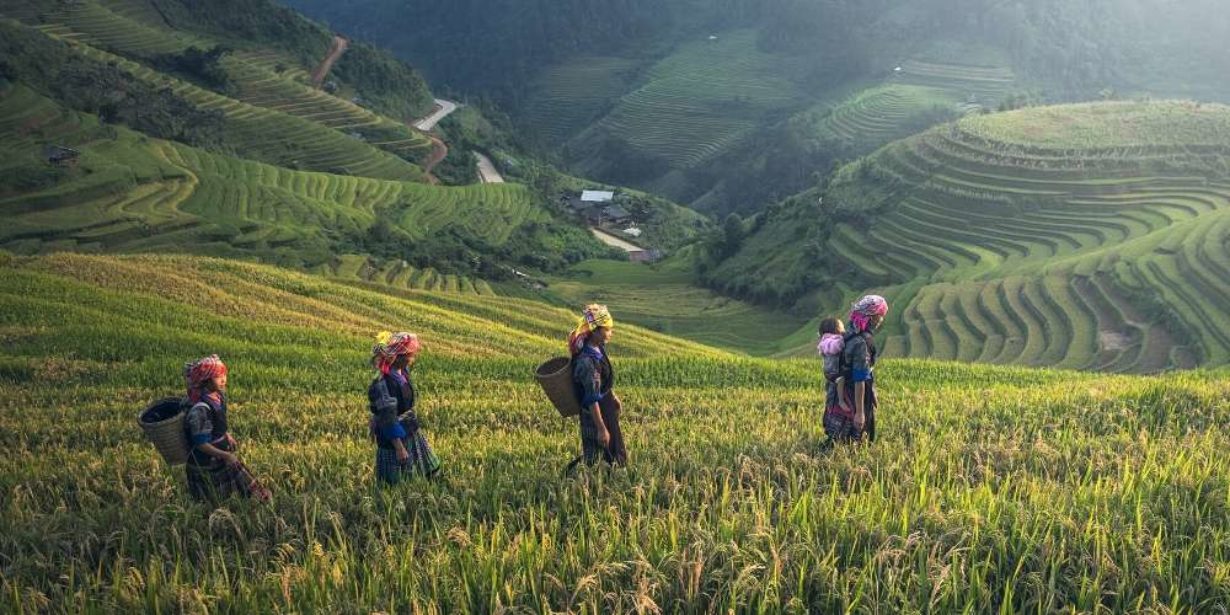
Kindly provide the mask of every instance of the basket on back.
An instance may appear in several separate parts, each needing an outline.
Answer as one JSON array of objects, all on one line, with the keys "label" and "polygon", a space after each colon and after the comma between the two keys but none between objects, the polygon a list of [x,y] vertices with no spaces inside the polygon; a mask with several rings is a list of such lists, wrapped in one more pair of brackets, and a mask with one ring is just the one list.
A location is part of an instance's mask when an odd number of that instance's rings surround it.
[{"label": "basket on back", "polygon": [[164,459],[170,465],[180,465],[187,461],[190,451],[184,425],[185,414],[183,410],[181,398],[171,397],[153,402],[140,413],[138,421],[143,431]]},{"label": "basket on back", "polygon": [[571,370],[571,361],[565,357],[555,357],[541,364],[536,370],[535,377],[545,393],[562,417],[570,417],[579,415],[582,411],[574,388]]}]

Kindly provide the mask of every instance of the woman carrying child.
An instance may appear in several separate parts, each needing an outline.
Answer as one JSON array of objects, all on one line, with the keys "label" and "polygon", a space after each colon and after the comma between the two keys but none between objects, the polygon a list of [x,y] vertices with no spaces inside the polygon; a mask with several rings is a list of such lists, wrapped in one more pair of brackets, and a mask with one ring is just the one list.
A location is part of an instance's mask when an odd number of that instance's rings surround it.
[{"label": "woman carrying child", "polygon": [[832,442],[849,442],[861,440],[864,436],[870,441],[875,441],[875,413],[877,402],[874,380],[874,367],[878,354],[873,338],[874,333],[882,323],[889,309],[887,301],[879,295],[867,295],[854,304],[850,313],[850,332],[846,333],[841,321],[835,318],[828,318],[821,322],[821,338],[818,348],[824,360],[824,371],[827,382],[826,391],[826,407],[823,422],[825,431]]}]

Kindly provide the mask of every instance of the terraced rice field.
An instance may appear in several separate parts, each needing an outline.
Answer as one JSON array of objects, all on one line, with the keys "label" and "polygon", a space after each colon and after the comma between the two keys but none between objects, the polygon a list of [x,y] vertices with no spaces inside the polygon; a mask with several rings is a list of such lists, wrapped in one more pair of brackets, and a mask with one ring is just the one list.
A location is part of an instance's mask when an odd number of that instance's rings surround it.
[{"label": "terraced rice field", "polygon": [[[540,359],[560,353],[573,313],[518,299],[365,288],[259,265],[188,256],[0,255],[0,493],[0,612],[27,612],[673,612],[1218,612],[1230,603],[1230,516],[1228,508],[1230,387],[1225,374],[1198,372],[1144,378],[894,359],[880,364],[880,437],[874,445],[820,452],[821,377],[816,362],[749,360],[621,323],[611,346],[631,463],[624,469],[583,468],[571,479],[561,479],[561,467],[577,452],[577,423],[559,418],[529,375]],[[188,499],[181,468],[166,468],[134,423],[146,402],[181,390],[183,362],[215,351],[229,363],[230,426],[244,459],[274,491],[270,504],[228,499],[216,510]],[[445,468],[442,480],[381,489],[374,484],[365,395],[372,335],[388,328],[417,331],[425,348],[415,368],[419,418]]]},{"label": "terraced rice field", "polygon": [[695,166],[733,144],[755,126],[766,113],[798,104],[800,97],[797,87],[786,76],[794,69],[789,58],[767,54],[756,49],[754,32],[740,31],[725,34],[717,41],[698,41],[686,44],[673,54],[652,67],[639,88],[623,96],[609,113],[595,125],[579,134],[570,144],[570,149],[584,153],[586,143],[601,141],[604,134],[619,139],[648,154],[661,157],[676,169]]},{"label": "terraced rice field", "polygon": [[822,139],[832,139],[865,146],[870,149],[911,134],[922,116],[937,112],[953,112],[960,101],[949,91],[930,87],[895,84],[891,83],[861,91],[832,109],[812,110],[795,120],[808,125],[808,131]]},{"label": "terraced rice field", "polygon": [[960,101],[993,109],[998,102],[1013,89],[1016,79],[1012,70],[1005,67],[963,65],[955,63],[932,62],[912,58],[901,65],[901,70],[894,79],[895,83],[928,87],[946,91]]},{"label": "terraced rice field", "polygon": [[636,263],[609,261],[586,261],[572,267],[567,278],[552,280],[549,286],[550,293],[575,305],[598,300],[608,305],[624,319],[666,334],[717,347],[735,350],[758,356],[770,356],[786,350],[782,340],[798,332],[806,323],[799,318],[726,297],[695,286],[692,277],[681,261],[670,261],[651,267]]},{"label": "terraced rice field", "polygon": [[389,287],[399,290],[420,290],[441,293],[455,293],[486,296],[493,296],[499,294],[490,284],[483,280],[460,275],[442,273],[432,268],[417,268],[403,260],[396,260],[380,263],[364,255],[341,255],[327,263],[323,263],[311,270],[315,274],[347,281],[359,281],[381,287]]},{"label": "terraced rice field", "polygon": [[144,81],[171,89],[200,107],[224,112],[229,122],[228,137],[236,148],[269,162],[292,167],[371,177],[417,181],[425,177],[413,161],[421,160],[432,148],[429,137],[407,126],[309,86],[306,72],[285,54],[265,49],[233,53],[223,58],[223,66],[234,83],[235,92],[223,95],[153,70],[135,60],[181,51],[189,46],[208,48],[220,43],[196,34],[148,25],[145,21],[126,15],[138,9],[121,10],[140,3],[117,2],[107,7],[95,0],[86,0],[41,11],[39,29],[46,34],[73,44],[75,49],[97,60],[116,63]]},{"label": "terraced rice field", "polygon": [[[253,254],[289,263],[326,263],[334,256],[328,251],[337,234],[361,234],[380,216],[416,238],[456,227],[494,246],[503,245],[517,228],[528,222],[548,220],[549,213],[534,204],[528,189],[516,184],[482,185],[454,188],[293,170],[214,154],[183,145],[148,139],[126,130],[99,126],[94,117],[67,111],[22,86],[12,86],[0,93],[0,141],[7,152],[20,153],[11,160],[41,163],[41,150],[50,140],[82,150],[79,166],[53,185],[0,198],[7,226],[0,233],[0,244],[23,253],[64,249],[92,251],[202,251],[230,255]],[[444,278],[442,286],[473,289],[476,282]]]},{"label": "terraced rice field", "polygon": [[[1094,369],[1149,371],[1198,363],[1223,364],[1230,361],[1230,258],[1226,232],[1230,230],[1230,128],[1230,108],[1180,103],[1058,107],[970,118],[888,146],[871,158],[869,171],[848,166],[834,193],[850,199],[865,193],[853,174],[873,175],[879,185],[892,187],[882,201],[888,208],[866,231],[841,223],[831,236],[832,247],[868,280],[877,280],[898,297],[889,352],[922,357]],[[1161,298],[1172,312],[1169,317],[1147,304],[1149,296]]]},{"label": "terraced rice field", "polygon": [[583,57],[546,70],[533,87],[534,94],[523,113],[528,126],[546,143],[563,143],[607,112],[613,101],[627,92],[636,67],[636,61],[614,57]]}]

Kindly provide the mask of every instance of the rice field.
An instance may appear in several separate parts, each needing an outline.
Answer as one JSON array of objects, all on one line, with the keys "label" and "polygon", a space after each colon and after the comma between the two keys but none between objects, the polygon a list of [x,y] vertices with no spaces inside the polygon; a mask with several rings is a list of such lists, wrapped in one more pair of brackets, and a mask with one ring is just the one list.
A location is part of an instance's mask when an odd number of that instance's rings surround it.
[{"label": "rice field", "polygon": [[[486,613],[493,612],[1218,612],[1230,605],[1230,468],[1226,456],[1230,393],[1225,373],[1192,372],[1152,378],[895,359],[881,365],[880,439],[875,445],[820,452],[820,374],[815,362],[751,360],[621,324],[613,346],[632,459],[627,469],[583,471],[567,481],[559,473],[577,447],[575,424],[560,419],[528,376],[536,362],[559,351],[572,314],[534,302],[421,291],[384,292],[263,266],[188,256],[0,256],[0,445],[0,611],[16,613],[129,611]],[[166,468],[135,426],[134,416],[146,401],[178,390],[184,360],[218,351],[231,366],[232,427],[248,464],[264,477],[276,494],[268,506],[233,499],[214,511],[188,500],[180,470]],[[418,330],[426,348],[416,371],[424,427],[445,464],[445,479],[381,490],[374,485],[365,426],[366,356],[372,332],[391,328]]]},{"label": "rice field", "polygon": [[860,146],[859,149],[872,150],[881,145],[911,135],[916,129],[915,124],[926,115],[940,111],[954,112],[960,100],[950,91],[929,87],[890,83],[862,90],[833,108],[814,109],[794,119],[796,123],[821,139],[832,139]]},{"label": "rice field", "polygon": [[[233,83],[234,91],[220,94],[153,69],[141,62],[159,54],[179,52],[190,46],[207,49],[219,44],[233,45],[234,41],[219,41],[198,33],[176,30],[140,14],[144,3],[86,0],[69,4],[58,4],[24,17],[45,34],[72,44],[75,50],[94,60],[116,64],[145,82],[168,88],[202,108],[222,111],[228,120],[227,143],[249,157],[284,166],[376,178],[421,181],[424,177],[417,164],[433,147],[428,137],[403,123],[378,115],[351,102],[312,88],[306,70],[287,54],[265,48],[241,49],[224,56],[222,66]],[[0,14],[25,15],[17,12],[22,2],[0,8]]]},{"label": "rice field", "polygon": [[622,141],[645,154],[660,157],[673,169],[691,168],[732,146],[771,111],[788,109],[800,102],[801,92],[789,76],[801,70],[797,60],[766,53],[756,48],[755,33],[750,31],[734,31],[723,34],[717,41],[700,40],[683,44],[673,53],[649,68],[643,82],[633,90],[624,94],[601,119],[572,139],[567,147],[580,158],[577,164],[580,169],[596,163],[584,158],[591,155],[600,158],[602,152],[590,151],[589,146],[608,137]]},{"label": "rice field", "polygon": [[[68,111],[19,84],[0,91],[0,145],[13,154],[6,163],[46,166],[40,158],[44,145],[53,142],[74,147],[83,153],[77,166],[53,184],[0,196],[6,224],[0,235],[0,245],[22,254],[66,249],[90,252],[124,252],[183,251],[261,258],[294,266],[315,266],[332,261],[338,234],[361,235],[380,217],[415,239],[453,228],[495,247],[502,245],[523,225],[550,220],[550,213],[534,201],[528,188],[514,184],[447,187],[295,170],[212,153],[175,143],[157,141],[121,128],[100,126],[94,117]],[[405,288],[448,288],[488,291],[481,281],[422,274]]]},{"label": "rice field", "polygon": [[758,356],[770,356],[789,348],[782,342],[807,324],[804,319],[727,297],[696,286],[684,260],[676,259],[650,266],[638,263],[610,261],[585,261],[572,267],[565,278],[550,280],[549,293],[571,304],[583,305],[588,301],[600,301],[618,312],[623,319],[675,337]]},{"label": "rice field", "polygon": [[[969,118],[887,146],[863,163],[844,168],[827,198],[835,207],[876,206],[884,210],[867,229],[840,222],[829,239],[832,252],[843,256],[864,280],[877,280],[903,309],[893,315],[889,349],[895,354],[930,358],[1119,371],[1150,371],[1230,362],[1230,340],[1224,332],[1230,320],[1230,251],[1225,240],[1230,209],[1230,131],[1223,128],[1230,108],[1179,103],[1112,104],[1052,107]],[[1160,297],[1163,313],[1144,297]]]}]

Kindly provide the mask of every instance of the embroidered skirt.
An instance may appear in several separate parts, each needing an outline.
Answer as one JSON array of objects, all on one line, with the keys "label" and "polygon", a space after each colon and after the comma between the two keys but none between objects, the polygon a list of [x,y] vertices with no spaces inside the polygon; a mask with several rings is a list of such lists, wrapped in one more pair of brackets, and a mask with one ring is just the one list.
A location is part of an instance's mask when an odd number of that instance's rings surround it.
[{"label": "embroidered skirt", "polygon": [[431,478],[441,469],[441,462],[432,450],[421,430],[416,430],[411,436],[407,437],[404,441],[409,457],[406,463],[401,463],[397,458],[397,454],[395,448],[376,448],[375,471],[378,480],[386,484],[397,484],[404,477],[420,476]]}]

